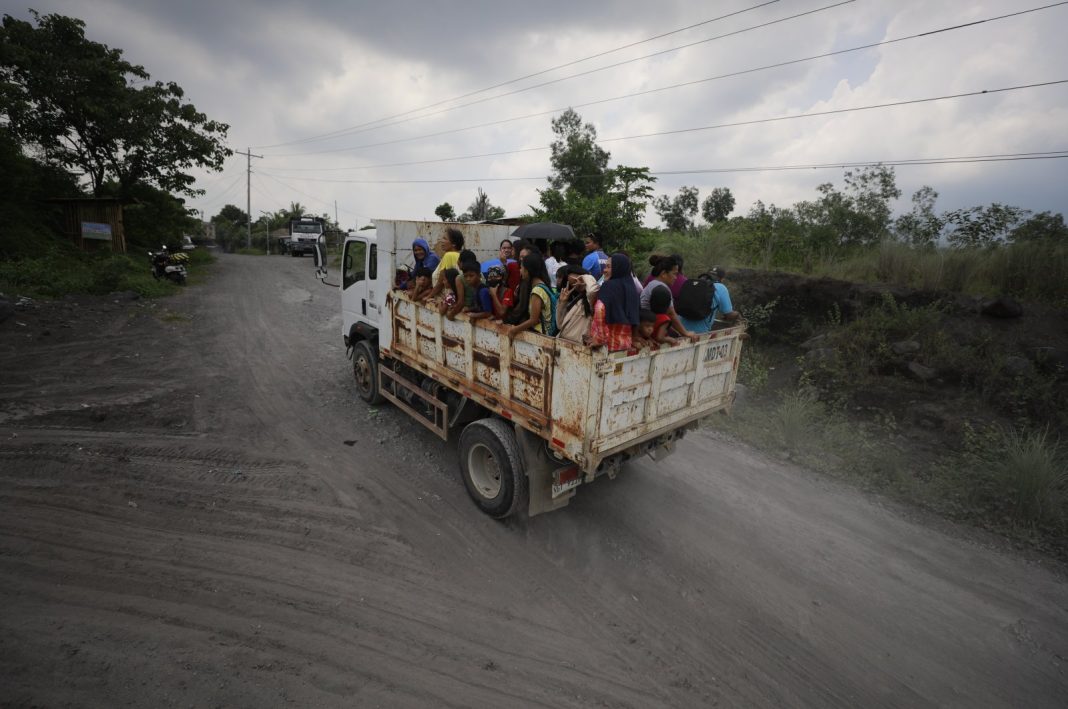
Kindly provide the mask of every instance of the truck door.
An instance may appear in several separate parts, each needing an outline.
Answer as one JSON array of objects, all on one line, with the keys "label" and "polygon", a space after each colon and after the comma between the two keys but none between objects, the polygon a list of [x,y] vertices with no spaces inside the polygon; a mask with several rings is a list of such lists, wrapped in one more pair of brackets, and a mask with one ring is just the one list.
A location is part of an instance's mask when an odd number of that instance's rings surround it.
[{"label": "truck door", "polygon": [[373,288],[377,275],[377,245],[360,238],[346,240],[342,260],[342,299],[343,315],[346,327],[355,322],[367,322],[376,325],[380,316],[378,306],[368,288]]}]

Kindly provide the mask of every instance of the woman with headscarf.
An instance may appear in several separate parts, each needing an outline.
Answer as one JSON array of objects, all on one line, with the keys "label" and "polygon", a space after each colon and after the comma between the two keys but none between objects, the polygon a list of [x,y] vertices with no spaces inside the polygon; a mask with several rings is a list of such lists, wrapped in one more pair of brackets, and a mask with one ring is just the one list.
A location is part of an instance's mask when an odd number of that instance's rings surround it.
[{"label": "woman with headscarf", "polygon": [[633,329],[639,322],[639,293],[634,287],[630,260],[624,254],[616,253],[611,258],[605,272],[606,279],[600,287],[591,323],[589,340],[593,346],[604,346],[610,351],[625,351],[630,349],[632,343]]},{"label": "woman with headscarf", "polygon": [[560,293],[557,307],[558,337],[582,344],[589,332],[593,314],[592,302],[597,299],[598,288],[596,280],[579,266],[560,266],[558,274],[565,273],[565,285]]},{"label": "woman with headscarf", "polygon": [[521,260],[523,283],[521,291],[527,293],[527,318],[506,329],[505,336],[511,338],[523,331],[529,330],[550,335],[550,325],[553,319],[553,313],[551,309],[556,305],[544,261],[539,253],[529,253]]},{"label": "woman with headscarf", "polygon": [[426,240],[418,238],[413,241],[412,246],[413,255],[415,263],[413,269],[424,268],[434,271],[440,262],[440,258],[431,248]]},{"label": "woman with headscarf", "polygon": [[399,290],[408,290],[414,287],[415,273],[423,268],[433,272],[441,260],[431,249],[427,241],[418,237],[412,243],[412,249],[414,264],[411,270],[411,276],[407,277],[402,269],[398,271],[398,280],[402,281],[395,287]]}]

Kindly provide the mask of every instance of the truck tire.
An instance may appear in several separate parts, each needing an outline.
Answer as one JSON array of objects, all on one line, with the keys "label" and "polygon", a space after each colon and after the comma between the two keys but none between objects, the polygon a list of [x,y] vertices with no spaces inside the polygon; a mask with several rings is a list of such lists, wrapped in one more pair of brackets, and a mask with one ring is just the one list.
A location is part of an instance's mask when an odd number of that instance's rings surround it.
[{"label": "truck tire", "polygon": [[461,474],[467,491],[479,509],[491,517],[502,519],[515,513],[526,505],[527,495],[527,481],[522,464],[522,457],[514,430],[509,424],[498,418],[486,418],[473,422],[464,428],[459,441],[459,450]]},{"label": "truck tire", "polygon": [[353,354],[353,369],[358,393],[361,399],[370,404],[375,405],[380,404],[384,400],[379,391],[378,357],[371,345],[366,341],[360,341],[355,344]]}]

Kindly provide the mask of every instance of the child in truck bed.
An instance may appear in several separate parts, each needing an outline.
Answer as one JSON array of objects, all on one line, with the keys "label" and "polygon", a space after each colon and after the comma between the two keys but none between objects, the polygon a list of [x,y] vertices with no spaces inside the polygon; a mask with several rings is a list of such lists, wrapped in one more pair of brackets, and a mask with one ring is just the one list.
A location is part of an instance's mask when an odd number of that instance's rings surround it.
[{"label": "child in truck bed", "polygon": [[646,309],[639,310],[639,323],[635,327],[632,342],[632,346],[627,354],[635,354],[644,349],[648,349],[657,350],[659,346],[654,337],[654,330],[656,325],[657,315],[650,310]]},{"label": "child in truck bed", "polygon": [[409,295],[413,302],[423,302],[428,298],[432,289],[432,285],[431,281],[432,275],[432,271],[427,267],[417,267],[413,273],[413,283],[408,290]]},{"label": "child in truck bed", "polygon": [[669,313],[671,308],[672,300],[671,293],[667,288],[661,287],[653,290],[649,297],[649,309],[654,315],[655,321],[651,339],[658,343],[674,345],[679,341],[668,334],[672,320]]}]

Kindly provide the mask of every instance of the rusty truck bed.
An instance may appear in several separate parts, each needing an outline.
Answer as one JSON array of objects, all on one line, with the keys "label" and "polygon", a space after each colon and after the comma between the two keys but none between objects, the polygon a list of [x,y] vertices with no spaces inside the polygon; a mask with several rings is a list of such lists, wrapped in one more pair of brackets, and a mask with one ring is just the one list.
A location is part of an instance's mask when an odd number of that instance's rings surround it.
[{"label": "rusty truck bed", "polygon": [[503,336],[504,325],[486,320],[471,321],[462,315],[450,321],[434,309],[411,301],[396,292],[387,298],[387,310],[392,322],[392,341],[379,343],[383,354],[415,369],[545,439],[551,447],[577,464],[590,477],[603,459],[632,446],[662,436],[732,404],[743,328],[739,327],[714,332],[699,341],[626,356],[526,331],[511,340]]}]

